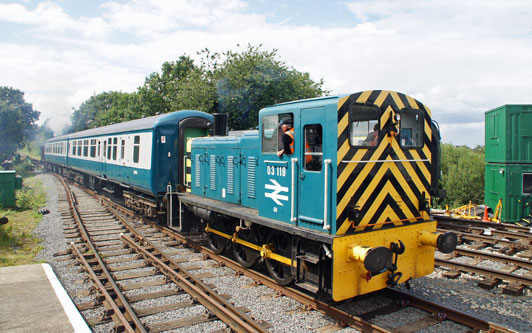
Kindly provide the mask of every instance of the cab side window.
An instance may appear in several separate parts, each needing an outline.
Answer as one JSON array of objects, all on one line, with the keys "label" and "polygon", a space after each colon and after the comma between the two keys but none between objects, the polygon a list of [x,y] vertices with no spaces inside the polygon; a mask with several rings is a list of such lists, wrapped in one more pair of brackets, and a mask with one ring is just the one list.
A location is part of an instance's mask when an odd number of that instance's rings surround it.
[{"label": "cab side window", "polygon": [[309,125],[304,125],[305,154],[304,152],[305,159],[304,168],[309,171],[321,171],[322,167],[323,150],[322,143],[322,126],[319,124],[313,124]]},{"label": "cab side window", "polygon": [[289,120],[293,122],[293,113],[285,113],[282,114],[266,116],[262,118],[262,153],[277,153],[282,147],[282,137],[283,133],[279,125],[282,120]]},{"label": "cab side window", "polygon": [[401,110],[400,127],[399,138],[401,146],[405,148],[414,148],[423,146],[423,132],[424,120],[422,114],[420,110],[408,109]]},{"label": "cab side window", "polygon": [[352,105],[349,110],[349,141],[351,146],[356,147],[372,147],[377,146],[379,138],[379,110],[376,106]]}]

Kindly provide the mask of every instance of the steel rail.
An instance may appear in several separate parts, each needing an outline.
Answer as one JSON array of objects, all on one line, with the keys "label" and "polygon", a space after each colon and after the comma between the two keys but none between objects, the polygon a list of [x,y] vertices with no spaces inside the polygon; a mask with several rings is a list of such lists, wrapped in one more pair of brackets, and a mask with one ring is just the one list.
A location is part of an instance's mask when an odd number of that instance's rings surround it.
[{"label": "steel rail", "polygon": [[455,255],[456,254],[470,257],[481,258],[487,260],[491,260],[508,264],[512,264],[519,267],[525,268],[532,269],[532,261],[518,258],[511,256],[497,254],[484,252],[480,251],[467,249],[458,248],[454,250]]},{"label": "steel rail", "polygon": [[[364,332],[390,332],[390,331],[366,321],[361,318],[348,313],[332,305],[317,299],[312,296],[290,287],[284,287],[277,284],[270,278],[264,275],[254,271],[245,269],[235,262],[227,258],[215,254],[209,249],[178,233],[172,229],[156,224],[147,219],[143,219],[144,223],[149,224],[154,227],[175,239],[180,243],[194,249],[220,263],[234,270],[239,274],[243,274],[251,278],[255,281],[277,291],[281,295],[287,296],[303,304],[305,308],[321,311],[342,323],[358,329]],[[412,305],[428,312],[439,314],[443,314],[449,319],[474,329],[482,329],[493,332],[499,332],[508,333],[513,331],[498,325],[475,317],[470,315],[463,314],[458,311],[435,304],[404,293],[409,300],[412,300]],[[131,216],[137,216],[135,213],[109,200],[108,198],[101,197],[124,213]],[[400,292],[395,289],[388,289],[392,292]]]},{"label": "steel rail", "polygon": [[509,239],[517,239],[527,241],[532,241],[532,234],[528,233],[519,232],[511,231],[496,229],[492,229],[489,227],[476,226],[472,225],[467,225],[455,224],[447,222],[438,222],[438,228],[465,230],[474,232],[475,230],[479,234],[491,236],[497,236]]},{"label": "steel rail", "polygon": [[234,270],[239,274],[242,274],[251,278],[258,283],[262,284],[276,291],[281,295],[284,295],[293,299],[304,305],[308,309],[313,309],[323,312],[342,323],[361,330],[364,332],[376,332],[389,333],[390,331],[362,319],[317,299],[313,296],[306,294],[293,288],[278,285],[274,280],[260,273],[250,270],[244,268],[237,263],[227,258],[215,254],[209,249],[183,236],[171,229],[152,223],[152,226],[156,228],[180,242],[192,248],[218,262]]},{"label": "steel rail", "polygon": [[[473,241],[478,241],[489,244],[502,244],[507,245],[514,248],[523,249],[532,249],[532,245],[528,244],[524,244],[519,241],[512,241],[493,237],[489,236],[470,233],[461,231],[453,230],[459,238],[468,240]],[[437,228],[437,231],[444,232],[448,231],[448,229]]]},{"label": "steel rail", "polygon": [[139,241],[149,244],[157,252],[174,267],[170,266],[125,235],[121,235],[121,240],[149,261],[171,280],[175,283],[192,297],[204,306],[217,317],[237,332],[268,332],[261,325],[247,316],[239,312],[236,308],[199,280],[195,278],[172,259],[159,249],[151,242],[145,239]]},{"label": "steel rail", "polygon": [[95,283],[99,291],[105,298],[107,302],[112,309],[114,313],[122,323],[125,331],[132,333],[136,332],[134,328],[129,324],[129,322],[121,311],[113,298],[109,293],[106,288],[101,282],[97,275],[74,243],[71,243],[72,251],[78,258],[92,279]]},{"label": "steel rail", "polygon": [[[131,307],[124,294],[120,290],[99,254],[82,222],[82,219],[74,202],[76,201],[73,193],[63,179],[61,177],[60,179],[67,193],[68,193],[67,197],[73,216],[81,235],[89,249],[92,253],[97,261],[106,279],[111,286],[124,309],[125,312],[133,322],[135,327],[135,331],[140,332],[147,332],[144,326]],[[127,319],[125,322],[122,322],[124,326],[130,325]],[[119,316],[120,320],[125,319],[125,315]]]},{"label": "steel rail", "polygon": [[527,276],[503,272],[487,268],[478,267],[476,266],[463,263],[459,263],[448,260],[442,259],[435,259],[435,265],[447,267],[456,269],[461,271],[479,274],[483,276],[487,276],[529,286],[532,286],[532,278],[525,277]]},{"label": "steel rail", "polygon": [[407,299],[409,304],[415,307],[434,314],[436,317],[441,318],[443,317],[472,328],[475,330],[480,330],[488,332],[512,333],[516,332],[497,324],[486,321],[471,315],[466,314],[456,310],[442,306],[437,304],[414,296],[396,289],[387,288],[385,292],[393,297],[398,298]]},{"label": "steel rail", "polygon": [[[320,311],[339,321],[341,324],[345,324],[363,331],[364,332],[371,332],[390,333],[390,331],[357,317],[322,301],[318,300],[314,297],[306,294],[293,288],[280,286],[272,279],[264,275],[254,271],[245,269],[237,263],[227,258],[215,254],[209,249],[178,233],[172,229],[157,224],[148,219],[142,218],[143,223],[150,225],[174,239],[180,243],[189,247],[227,267],[232,269],[238,273],[249,277],[258,283],[266,286],[278,292],[280,295],[284,295],[297,301],[303,305],[308,309],[312,309]],[[117,204],[105,197],[99,197],[103,200],[125,214],[134,217],[139,217],[134,212]]]},{"label": "steel rail", "polygon": [[461,225],[469,225],[487,228],[491,228],[499,230],[507,231],[511,231],[532,235],[532,228],[508,223],[503,223],[487,222],[476,220],[471,220],[456,218],[451,217],[437,214],[431,214],[431,218],[432,217],[439,222],[456,224]]},{"label": "steel rail", "polygon": [[[268,332],[265,328],[250,317],[240,311],[224,298],[217,293],[200,280],[196,278],[167,254],[124,219],[114,208],[110,206],[108,200],[102,200],[111,214],[123,224],[133,235],[140,242],[146,244],[159,254],[164,259],[159,259],[129,238],[124,235],[121,236],[122,241],[132,248],[159,269],[163,273],[220,319],[236,331],[241,332]],[[107,199],[99,196],[95,194],[99,199]],[[167,264],[168,262],[172,267]]]}]

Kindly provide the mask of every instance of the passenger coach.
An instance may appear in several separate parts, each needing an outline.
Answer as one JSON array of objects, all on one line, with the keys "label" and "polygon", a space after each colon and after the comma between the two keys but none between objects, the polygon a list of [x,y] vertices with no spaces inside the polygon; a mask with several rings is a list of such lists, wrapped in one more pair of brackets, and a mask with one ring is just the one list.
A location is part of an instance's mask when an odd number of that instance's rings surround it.
[{"label": "passenger coach", "polygon": [[185,158],[187,148],[186,143],[189,138],[207,135],[212,124],[212,116],[203,112],[187,110],[170,113],[87,130],[50,139],[45,143],[43,151],[46,168],[59,173],[72,174],[89,187],[95,189],[100,189],[119,194],[123,193],[127,206],[143,211],[146,216],[156,217],[158,212],[165,213],[160,205],[166,192],[175,190],[178,184],[183,184],[187,182]]}]

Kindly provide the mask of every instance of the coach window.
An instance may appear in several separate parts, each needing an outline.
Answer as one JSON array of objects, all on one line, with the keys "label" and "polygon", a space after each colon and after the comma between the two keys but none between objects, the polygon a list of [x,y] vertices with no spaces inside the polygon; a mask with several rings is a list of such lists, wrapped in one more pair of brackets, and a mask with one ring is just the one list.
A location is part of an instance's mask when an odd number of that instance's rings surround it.
[{"label": "coach window", "polygon": [[124,160],[125,154],[125,140],[122,139],[121,142],[121,160]]},{"label": "coach window", "polygon": [[87,157],[88,156],[89,144],[89,140],[84,140],[83,143],[83,156]]},{"label": "coach window", "polygon": [[400,114],[400,128],[399,137],[400,143],[402,147],[408,148],[423,147],[423,130],[424,120],[422,114],[420,110],[408,109],[403,109]]},{"label": "coach window", "polygon": [[134,137],[133,155],[133,161],[134,163],[138,163],[139,161],[140,141],[140,135],[139,137],[138,135]]},{"label": "coach window", "polygon": [[99,158],[101,155],[100,156],[101,150],[101,142],[100,140],[96,140],[98,141],[97,144],[97,155],[95,155]]},{"label": "coach window", "polygon": [[110,161],[112,154],[111,156],[112,148],[112,139],[110,138],[108,139],[107,148],[107,159],[109,159]]},{"label": "coach window", "polygon": [[75,156],[76,156],[77,144],[76,140],[75,142],[74,140],[72,143],[72,155]]},{"label": "coach window", "polygon": [[104,140],[103,143],[103,149],[102,156],[105,160],[106,156],[107,146],[107,141]]},{"label": "coach window", "polygon": [[117,158],[117,138],[115,138],[117,137],[113,138],[113,160],[116,160]]},{"label": "coach window", "polygon": [[355,105],[350,105],[349,112],[349,138],[351,146],[360,147],[376,147],[379,139],[379,109],[375,106]]},{"label": "coach window", "polygon": [[96,141],[95,139],[91,139],[90,156],[91,157],[93,158],[96,157]]},{"label": "coach window", "polygon": [[322,140],[322,126],[319,124],[313,124],[304,126],[305,146],[305,162],[304,166],[305,170],[312,171],[322,171],[322,159],[323,155]]},{"label": "coach window", "polygon": [[77,143],[77,156],[82,156],[82,140],[78,140]]}]

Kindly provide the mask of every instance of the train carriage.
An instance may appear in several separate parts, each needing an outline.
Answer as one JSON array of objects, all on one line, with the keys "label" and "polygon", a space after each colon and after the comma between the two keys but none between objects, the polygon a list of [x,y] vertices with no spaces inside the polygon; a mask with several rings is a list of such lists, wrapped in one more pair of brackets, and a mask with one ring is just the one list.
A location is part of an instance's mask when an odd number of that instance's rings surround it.
[{"label": "train carriage", "polygon": [[73,174],[89,187],[96,189],[102,189],[124,195],[127,206],[140,210],[146,215],[154,217],[160,212],[167,213],[162,207],[162,199],[169,189],[173,191],[186,181],[186,143],[189,138],[208,135],[212,122],[212,115],[200,111],[184,110],[87,130],[50,139],[44,145],[44,158],[47,168],[63,173]]},{"label": "train carriage", "polygon": [[[205,223],[211,247],[219,254],[230,246],[237,260],[246,267],[253,266],[262,256],[272,277],[282,284],[295,283],[311,291],[328,293],[336,300],[342,300],[426,275],[433,271],[435,249],[449,253],[456,244],[456,235],[436,233],[436,222],[430,219],[428,212],[431,195],[438,195],[439,163],[439,134],[431,118],[431,111],[418,101],[401,93],[386,91],[366,91],[346,96],[336,96],[278,104],[261,110],[259,114],[259,130],[232,137],[195,138],[192,143],[192,176],[191,192],[179,194],[179,203],[184,205]],[[278,158],[281,134],[279,121],[289,119],[294,123],[295,149],[294,154]]]}]

